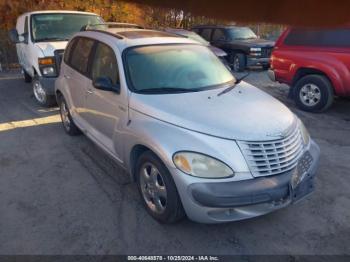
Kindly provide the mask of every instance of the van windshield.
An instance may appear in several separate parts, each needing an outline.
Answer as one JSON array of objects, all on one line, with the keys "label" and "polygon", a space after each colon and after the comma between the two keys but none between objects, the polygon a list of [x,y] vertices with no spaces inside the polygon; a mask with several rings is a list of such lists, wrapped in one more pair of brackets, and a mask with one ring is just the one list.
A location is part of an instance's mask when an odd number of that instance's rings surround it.
[{"label": "van windshield", "polygon": [[58,41],[66,41],[70,39],[74,33],[80,31],[83,26],[88,25],[95,24],[99,24],[103,22],[102,18],[98,16],[94,15],[74,14],[65,14],[38,14],[32,15],[31,20],[31,30],[33,42]]},{"label": "van windshield", "polygon": [[235,79],[231,73],[225,66],[207,47],[193,44],[169,44],[167,45],[154,45],[139,47],[135,47],[126,51],[125,57],[126,61],[126,69],[131,90],[137,93],[150,94],[178,93],[195,92],[234,85]]}]

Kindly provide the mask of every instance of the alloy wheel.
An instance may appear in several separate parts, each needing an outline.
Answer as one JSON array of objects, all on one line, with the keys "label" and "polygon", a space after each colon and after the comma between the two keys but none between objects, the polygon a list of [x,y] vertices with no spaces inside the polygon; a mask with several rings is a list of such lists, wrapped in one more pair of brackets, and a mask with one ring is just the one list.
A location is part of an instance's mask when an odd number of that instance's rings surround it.
[{"label": "alloy wheel", "polygon": [[46,93],[41,84],[39,80],[35,80],[33,84],[33,89],[34,95],[37,100],[38,101],[42,104],[45,104],[46,100]]},{"label": "alloy wheel", "polygon": [[309,83],[310,84],[306,84],[300,89],[299,96],[302,103],[307,106],[310,107],[314,106],[320,102],[321,98],[321,93],[320,89],[317,85]]},{"label": "alloy wheel", "polygon": [[69,116],[69,112],[64,101],[62,101],[60,107],[60,113],[62,121],[63,124],[65,129],[68,131],[70,130],[71,122]]},{"label": "alloy wheel", "polygon": [[162,174],[160,173],[155,165],[147,161],[140,170],[141,174],[140,175],[140,184],[143,197],[149,209],[155,213],[160,214],[164,213],[167,205],[167,191]]}]

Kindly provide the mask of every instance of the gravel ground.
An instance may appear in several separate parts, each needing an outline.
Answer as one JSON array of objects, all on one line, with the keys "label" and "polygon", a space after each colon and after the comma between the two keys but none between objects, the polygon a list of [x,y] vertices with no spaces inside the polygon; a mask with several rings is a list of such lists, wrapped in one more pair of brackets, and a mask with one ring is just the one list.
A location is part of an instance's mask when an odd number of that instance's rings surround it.
[{"label": "gravel ground", "polygon": [[325,114],[310,114],[295,109],[293,102],[286,99],[288,90],[286,86],[270,82],[264,72],[253,70],[247,80],[282,101],[304,121],[312,136],[320,146],[322,152],[315,193],[298,204],[262,217],[227,224],[213,225],[197,224],[186,219],[175,225],[162,225],[151,219],[142,206],[135,185],[129,182],[126,174],[84,136],[72,138],[66,135],[57,119],[57,108],[47,109],[37,106],[31,93],[30,85],[26,84],[15,74],[1,75],[0,80],[0,254],[180,254],[289,254],[293,255],[310,254],[350,254],[349,242],[350,238],[350,101],[345,99],[337,99],[334,106]]}]

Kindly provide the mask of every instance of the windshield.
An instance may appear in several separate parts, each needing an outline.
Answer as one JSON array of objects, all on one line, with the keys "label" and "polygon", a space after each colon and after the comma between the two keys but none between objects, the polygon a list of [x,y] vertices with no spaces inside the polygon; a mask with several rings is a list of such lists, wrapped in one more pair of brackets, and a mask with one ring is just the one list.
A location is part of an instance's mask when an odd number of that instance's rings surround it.
[{"label": "windshield", "polygon": [[102,18],[98,16],[94,15],[72,14],[39,14],[37,15],[33,15],[31,19],[31,27],[32,37],[34,42],[47,41],[66,41],[70,39],[72,35],[81,30],[84,25],[94,24],[98,24],[103,22]]},{"label": "windshield", "polygon": [[256,34],[249,28],[247,27],[244,27],[240,28],[231,28],[227,30],[229,36],[231,40],[242,40],[251,39],[255,39],[257,38]]},{"label": "windshield", "polygon": [[131,89],[135,92],[140,93],[163,93],[186,92],[193,92],[200,91],[222,87],[226,84],[234,84],[235,80],[233,76],[230,72],[223,64],[207,47],[187,44],[188,45],[156,45],[132,48],[128,50],[125,56],[126,60],[126,69]]}]

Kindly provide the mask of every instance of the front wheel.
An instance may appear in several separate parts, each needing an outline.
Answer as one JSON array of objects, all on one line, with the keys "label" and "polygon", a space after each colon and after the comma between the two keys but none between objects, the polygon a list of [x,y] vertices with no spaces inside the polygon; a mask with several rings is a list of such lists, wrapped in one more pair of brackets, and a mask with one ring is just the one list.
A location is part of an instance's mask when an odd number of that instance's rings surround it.
[{"label": "front wheel", "polygon": [[232,68],[234,72],[241,72],[245,70],[246,66],[246,57],[243,53],[232,54],[230,60],[231,60]]},{"label": "front wheel", "polygon": [[301,109],[305,111],[314,112],[321,112],[326,110],[332,105],[334,97],[334,93],[332,85],[328,78],[322,75],[307,75],[300,79],[296,84],[294,88],[294,97],[296,105]]},{"label": "front wheel", "polygon": [[184,217],[184,212],[180,198],[178,194],[176,186],[168,170],[158,157],[150,151],[147,151],[139,157],[136,170],[138,187],[142,200],[147,211],[153,218],[162,223],[173,223],[178,221]]},{"label": "front wheel", "polygon": [[33,93],[36,100],[38,104],[39,104],[42,106],[49,107],[55,105],[56,102],[55,97],[56,96],[48,95],[46,91],[42,85],[39,78],[37,76],[35,77],[34,78],[32,83],[33,89]]}]

